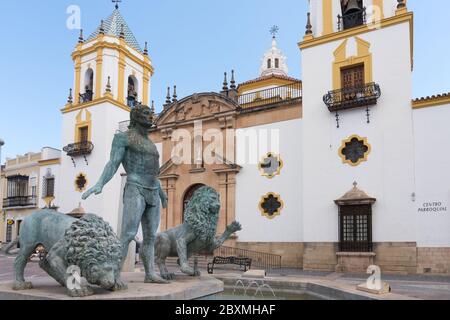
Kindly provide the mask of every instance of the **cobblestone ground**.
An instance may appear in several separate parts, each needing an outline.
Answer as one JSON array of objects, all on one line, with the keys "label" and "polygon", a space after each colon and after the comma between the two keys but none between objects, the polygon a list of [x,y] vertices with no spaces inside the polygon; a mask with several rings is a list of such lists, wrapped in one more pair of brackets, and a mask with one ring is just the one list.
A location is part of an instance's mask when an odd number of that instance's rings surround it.
[{"label": "cobblestone ground", "polygon": [[[409,276],[385,275],[382,281],[387,281],[391,286],[394,293],[416,298],[428,300],[450,300],[450,276],[435,276],[413,275]],[[292,278],[310,278],[325,279],[356,286],[366,281],[366,277],[359,275],[330,273],[324,272],[308,272],[299,270],[285,269],[280,271],[268,272],[268,276]],[[13,268],[14,256],[7,256],[0,254],[0,282],[11,282],[14,276]],[[49,277],[39,267],[37,262],[30,262],[27,266],[25,273],[27,280],[32,281],[37,278],[42,277]],[[215,273],[239,273],[239,271],[227,269],[222,270],[218,269]],[[169,271],[179,271],[173,266],[169,266]],[[137,267],[143,270],[142,265],[138,264]]]}]

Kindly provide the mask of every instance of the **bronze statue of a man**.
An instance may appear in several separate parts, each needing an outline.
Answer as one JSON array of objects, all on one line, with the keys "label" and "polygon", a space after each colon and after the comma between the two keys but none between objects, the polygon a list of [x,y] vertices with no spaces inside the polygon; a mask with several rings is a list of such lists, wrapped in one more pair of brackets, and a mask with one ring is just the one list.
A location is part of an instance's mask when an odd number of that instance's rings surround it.
[{"label": "bronze statue of a man", "polygon": [[83,195],[83,199],[87,199],[92,194],[101,194],[103,187],[113,178],[121,163],[127,174],[127,182],[124,190],[122,228],[120,237],[122,244],[122,266],[126,258],[130,242],[135,239],[140,223],[142,223],[143,237],[143,243],[141,254],[146,273],[145,282],[150,283],[167,283],[167,281],[158,276],[155,271],[154,252],[156,235],[160,220],[160,199],[163,207],[167,208],[167,197],[162,189],[158,176],[160,171],[159,154],[155,145],[148,137],[148,130],[152,127],[154,114],[148,106],[138,105],[131,110],[129,131],[125,133],[119,133],[115,135],[112,145],[110,160],[96,185]]}]

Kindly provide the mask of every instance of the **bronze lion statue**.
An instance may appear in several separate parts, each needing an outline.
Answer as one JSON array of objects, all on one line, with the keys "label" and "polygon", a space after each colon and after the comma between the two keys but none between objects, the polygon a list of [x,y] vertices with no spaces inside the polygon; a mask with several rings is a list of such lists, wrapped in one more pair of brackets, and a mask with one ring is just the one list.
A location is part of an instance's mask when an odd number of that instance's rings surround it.
[{"label": "bronze lion statue", "polygon": [[220,209],[220,196],[214,189],[205,186],[196,191],[189,202],[185,211],[184,219],[184,223],[181,225],[158,234],[155,247],[155,259],[161,273],[161,277],[167,280],[173,280],[174,274],[169,273],[165,263],[167,257],[179,257],[178,262],[183,273],[192,276],[200,276],[200,273],[189,266],[188,261],[191,256],[204,251],[211,252],[218,248],[234,233],[241,230],[241,225],[236,221],[227,226],[226,230],[218,239],[216,235]]},{"label": "bronze lion statue", "polygon": [[[104,289],[111,291],[123,290],[128,287],[120,280],[121,262],[121,242],[107,223],[98,216],[91,214],[85,215],[80,220],[52,210],[42,210],[36,212],[24,219],[19,238],[5,249],[6,254],[14,245],[20,244],[20,251],[14,262],[15,276],[14,290],[24,290],[33,288],[31,282],[26,282],[24,278],[24,270],[30,256],[38,245],[44,246],[47,252],[39,264],[42,269],[63,286],[67,288],[68,295],[72,297],[82,297],[92,295],[93,291],[89,286],[80,282],[83,276],[89,284],[97,285]],[[78,270],[80,274],[73,274]],[[74,280],[74,276],[79,278]]]}]

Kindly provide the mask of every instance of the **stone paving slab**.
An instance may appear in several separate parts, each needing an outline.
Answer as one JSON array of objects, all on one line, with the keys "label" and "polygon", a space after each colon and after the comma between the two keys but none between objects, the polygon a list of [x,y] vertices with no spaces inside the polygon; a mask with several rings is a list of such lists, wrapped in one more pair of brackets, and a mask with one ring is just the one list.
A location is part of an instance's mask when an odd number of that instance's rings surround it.
[{"label": "stone paving slab", "polygon": [[66,295],[66,289],[61,286],[50,278],[40,278],[32,280],[34,288],[30,290],[18,291],[12,290],[12,282],[0,284],[0,300],[191,300],[222,292],[224,287],[223,282],[207,275],[199,278],[195,278],[182,275],[176,275],[176,279],[169,284],[148,284],[144,283],[144,273],[123,273],[122,278],[128,285],[128,290],[116,292],[110,292],[94,286],[95,295],[83,298],[71,298]]}]

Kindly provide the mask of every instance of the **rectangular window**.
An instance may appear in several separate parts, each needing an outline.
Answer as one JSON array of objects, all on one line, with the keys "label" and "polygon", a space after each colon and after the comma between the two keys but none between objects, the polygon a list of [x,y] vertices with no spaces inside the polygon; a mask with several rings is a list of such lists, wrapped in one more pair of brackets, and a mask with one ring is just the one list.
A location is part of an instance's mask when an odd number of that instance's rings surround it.
[{"label": "rectangular window", "polygon": [[372,233],[372,220],[371,205],[355,205],[353,206],[340,206],[340,213],[339,220],[340,227],[339,232],[340,242],[339,244],[341,252],[373,252]]},{"label": "rectangular window", "polygon": [[79,128],[79,137],[80,141],[78,142],[88,142],[88,128],[87,126],[85,127]]},{"label": "rectangular window", "polygon": [[55,179],[56,178],[47,178],[46,181],[45,188],[44,197],[54,197]]},{"label": "rectangular window", "polygon": [[7,197],[9,198],[20,197],[24,197],[28,196],[28,177],[26,176],[13,176],[7,178]]}]

